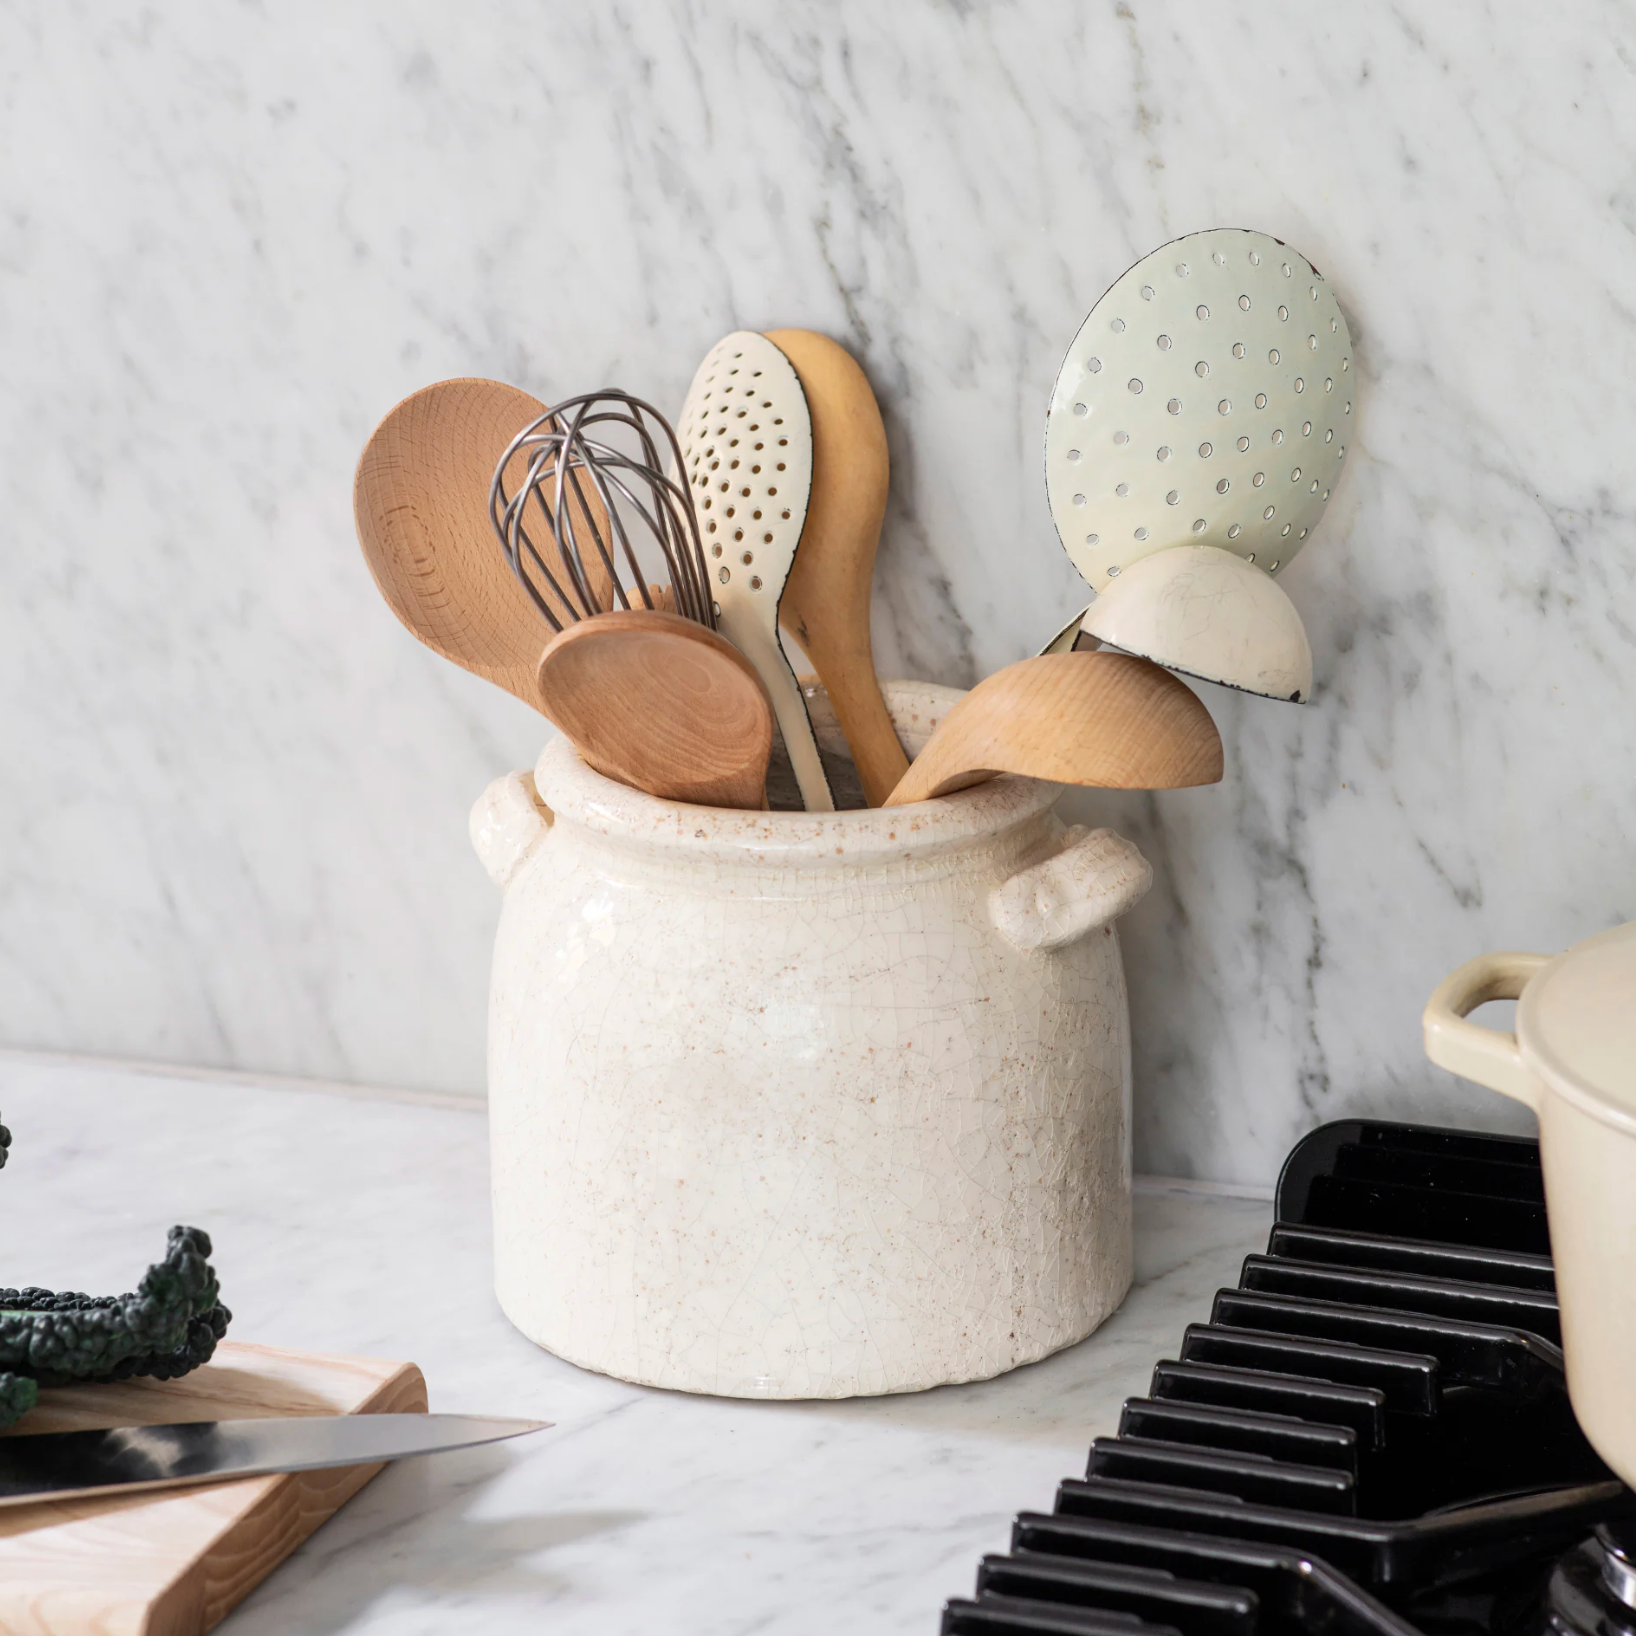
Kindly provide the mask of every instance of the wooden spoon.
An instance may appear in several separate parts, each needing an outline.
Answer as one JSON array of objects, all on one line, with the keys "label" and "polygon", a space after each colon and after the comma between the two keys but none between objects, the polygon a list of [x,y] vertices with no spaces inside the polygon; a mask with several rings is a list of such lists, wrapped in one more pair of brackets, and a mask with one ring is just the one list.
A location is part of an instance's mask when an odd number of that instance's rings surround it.
[{"label": "wooden spoon", "polygon": [[835,341],[810,331],[791,329],[766,332],[797,372],[811,415],[814,472],[805,523],[779,607],[780,621],[797,637],[825,685],[871,806],[880,806],[907,771],[908,763],[878,686],[871,647],[870,606],[874,565],[887,497],[889,470],[886,436],[878,405],[862,369]]},{"label": "wooden spoon", "polygon": [[[407,397],[387,415],[366,444],[355,475],[354,508],[357,533],[369,568],[388,605],[415,637],[446,658],[540,709],[536,673],[541,647],[554,633],[508,567],[488,520],[489,491],[496,463],[514,436],[546,409],[528,394],[504,384],[480,379],[456,379],[432,385]],[[615,606],[601,563],[594,564],[593,586],[605,606]],[[521,452],[507,471],[508,487],[521,482],[527,459]],[[588,493],[597,525],[606,527],[599,499]],[[573,615],[553,604],[565,626]]]},{"label": "wooden spoon", "polygon": [[989,676],[952,708],[884,805],[898,806],[950,793],[1007,772],[1059,783],[1131,789],[1175,788],[1219,782],[1224,771],[1220,736],[1206,708],[1184,683],[1149,661],[1111,652],[1070,652],[1025,659]]},{"label": "wooden spoon", "polygon": [[773,722],[772,705],[753,667],[723,636],[673,613],[637,610],[604,613],[570,626],[550,642],[537,662],[537,690],[545,715],[569,737],[583,760],[598,772],[656,797],[706,806],[762,809]]}]

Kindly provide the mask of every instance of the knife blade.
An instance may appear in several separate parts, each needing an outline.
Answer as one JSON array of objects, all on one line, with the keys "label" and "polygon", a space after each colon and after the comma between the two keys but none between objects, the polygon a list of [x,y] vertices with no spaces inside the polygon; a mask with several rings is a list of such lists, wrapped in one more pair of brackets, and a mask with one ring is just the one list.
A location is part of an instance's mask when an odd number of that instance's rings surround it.
[{"label": "knife blade", "polygon": [[207,1421],[18,1435],[0,1438],[0,1507],[105,1494],[121,1494],[273,1474],[370,1464],[474,1446],[546,1429],[552,1422],[450,1414],[362,1414]]}]

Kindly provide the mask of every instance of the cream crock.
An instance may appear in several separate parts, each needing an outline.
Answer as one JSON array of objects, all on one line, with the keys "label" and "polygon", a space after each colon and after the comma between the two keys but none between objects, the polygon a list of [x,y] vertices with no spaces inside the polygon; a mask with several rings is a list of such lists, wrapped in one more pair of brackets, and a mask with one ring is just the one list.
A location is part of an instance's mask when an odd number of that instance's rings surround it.
[{"label": "cream crock", "polygon": [[[1059,787],[1007,777],[916,807],[826,814],[724,811],[655,800],[592,773],[559,738],[534,769],[495,781],[472,813],[473,842],[504,894],[491,986],[489,1064],[497,1295],[521,1331],[570,1361],[630,1380],[696,1392],[786,1398],[899,1392],[991,1376],[1084,1338],[1120,1303],[1131,1278],[1128,1016],[1114,920],[1143,895],[1152,873],[1136,850],[1109,830],[1065,829],[1052,812]],[[888,706],[911,754],[960,694],[924,684],[887,683]],[[835,730],[815,698],[820,741]]]}]

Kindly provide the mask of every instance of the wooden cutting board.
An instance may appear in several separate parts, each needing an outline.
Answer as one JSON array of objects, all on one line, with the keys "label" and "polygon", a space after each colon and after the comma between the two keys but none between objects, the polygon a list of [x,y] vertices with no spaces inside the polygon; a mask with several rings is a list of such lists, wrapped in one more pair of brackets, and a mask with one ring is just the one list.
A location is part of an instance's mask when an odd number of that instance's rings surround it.
[{"label": "wooden cutting board", "polygon": [[[212,1628],[278,1564],[382,1468],[376,1465],[242,1480],[156,1494],[0,1508],[0,1636],[195,1636]],[[37,1432],[193,1420],[317,1414],[427,1411],[426,1385],[414,1364],[294,1352],[228,1341],[219,1345],[213,1361],[182,1380],[48,1390],[15,1432]]]}]

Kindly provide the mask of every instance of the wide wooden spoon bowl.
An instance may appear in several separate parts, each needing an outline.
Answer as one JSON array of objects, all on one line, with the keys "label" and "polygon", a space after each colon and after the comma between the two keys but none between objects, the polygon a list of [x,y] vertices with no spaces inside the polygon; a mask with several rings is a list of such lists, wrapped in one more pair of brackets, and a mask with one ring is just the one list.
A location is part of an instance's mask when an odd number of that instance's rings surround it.
[{"label": "wide wooden spoon bowl", "polygon": [[1006,772],[1066,784],[1132,789],[1176,788],[1219,782],[1224,772],[1221,738],[1205,706],[1183,682],[1149,661],[1111,652],[1071,652],[1024,659],[984,679],[951,709],[884,805],[899,806],[943,795]]},{"label": "wide wooden spoon bowl", "polygon": [[[412,634],[439,654],[540,709],[535,677],[541,647],[553,631],[510,570],[489,523],[489,492],[496,464],[515,435],[545,411],[545,406],[526,393],[502,383],[480,379],[455,379],[424,388],[399,403],[376,428],[359,459],[354,486],[355,523],[365,559],[385,600]],[[507,473],[512,488],[520,486],[527,456],[519,452]],[[597,563],[592,580],[610,607],[605,575]],[[599,500],[589,493],[598,523],[606,527]],[[564,625],[577,615],[553,606]]]},{"label": "wide wooden spoon bowl", "polygon": [[772,738],[773,712],[766,691],[751,664],[722,636],[675,614],[635,609],[602,614],[571,626],[552,640],[537,660],[536,692],[545,714],[569,737],[582,759],[596,771],[655,797],[706,806],[761,809]]}]

